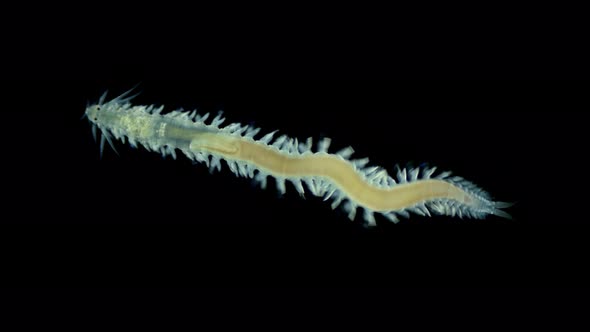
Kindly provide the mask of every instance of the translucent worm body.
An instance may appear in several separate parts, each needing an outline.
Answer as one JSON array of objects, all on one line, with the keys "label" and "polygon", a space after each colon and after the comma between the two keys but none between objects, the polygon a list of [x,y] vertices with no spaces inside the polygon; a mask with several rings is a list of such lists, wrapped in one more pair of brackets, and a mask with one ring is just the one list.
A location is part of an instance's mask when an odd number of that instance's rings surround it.
[{"label": "translucent worm body", "polygon": [[98,104],[87,107],[85,114],[91,123],[95,136],[97,127],[101,132],[101,154],[106,140],[113,148],[112,137],[136,147],[139,143],[148,150],[175,157],[178,150],[193,161],[205,163],[211,170],[220,169],[222,159],[233,173],[239,176],[253,178],[265,189],[269,175],[274,178],[278,190],[283,194],[286,190],[286,181],[291,182],[296,190],[302,195],[307,191],[313,195],[331,199],[333,209],[342,204],[350,219],[354,220],[358,209],[363,208],[363,217],[368,225],[375,225],[375,212],[394,222],[399,222],[398,216],[409,217],[409,212],[429,216],[433,213],[461,217],[482,218],[489,214],[510,218],[509,214],[501,210],[512,204],[492,201],[489,195],[472,183],[456,176],[452,178],[450,172],[435,173],[436,168],[398,169],[394,177],[390,176],[385,169],[375,166],[368,166],[368,158],[352,159],[353,149],[349,147],[335,153],[329,153],[330,139],[325,138],[319,141],[314,152],[311,138],[301,142],[283,135],[275,138],[276,130],[256,139],[260,129],[237,123],[222,126],[224,119],[220,113],[208,123],[209,114],[199,115],[195,112],[174,111],[161,115],[163,107],[130,105],[129,92],[105,103],[106,92],[100,99]]}]

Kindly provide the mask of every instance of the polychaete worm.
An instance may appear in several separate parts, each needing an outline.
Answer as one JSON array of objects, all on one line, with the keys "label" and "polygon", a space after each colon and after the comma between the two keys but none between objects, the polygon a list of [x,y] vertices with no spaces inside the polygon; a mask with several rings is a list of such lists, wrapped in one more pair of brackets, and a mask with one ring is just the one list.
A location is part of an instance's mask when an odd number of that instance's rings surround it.
[{"label": "polychaete worm", "polygon": [[354,149],[347,147],[335,153],[329,152],[330,138],[320,139],[314,151],[311,137],[304,141],[282,135],[275,138],[277,130],[256,138],[261,129],[236,123],[223,126],[224,121],[221,112],[208,122],[209,114],[200,115],[195,111],[190,112],[177,110],[162,114],[163,106],[134,106],[129,102],[137,95],[129,96],[133,89],[107,102],[105,92],[96,104],[87,106],[84,116],[90,121],[94,138],[99,129],[101,134],[100,145],[101,156],[106,141],[114,150],[113,137],[136,148],[139,143],[148,150],[176,158],[177,150],[193,161],[206,164],[211,170],[221,170],[221,160],[225,162],[230,170],[238,176],[252,178],[265,189],[268,176],[274,178],[278,191],[286,193],[286,181],[291,182],[297,192],[303,195],[308,192],[315,196],[323,197],[325,201],[331,199],[332,210],[342,205],[351,220],[355,219],[358,209],[362,208],[364,221],[371,226],[376,224],[375,213],[380,214],[396,224],[399,216],[408,218],[410,212],[425,216],[436,214],[480,219],[490,215],[511,218],[503,209],[513,204],[493,201],[487,193],[472,183],[448,172],[436,172],[436,167],[398,168],[394,178],[383,168],[369,165],[369,158],[351,159]]}]

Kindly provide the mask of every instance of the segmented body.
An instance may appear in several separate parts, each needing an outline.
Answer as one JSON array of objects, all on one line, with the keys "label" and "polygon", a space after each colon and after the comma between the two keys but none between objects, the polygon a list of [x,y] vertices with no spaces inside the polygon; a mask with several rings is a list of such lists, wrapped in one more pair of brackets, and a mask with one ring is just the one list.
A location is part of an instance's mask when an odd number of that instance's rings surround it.
[{"label": "segmented body", "polygon": [[127,140],[131,146],[143,145],[148,151],[153,151],[176,158],[177,150],[193,161],[204,163],[212,170],[221,170],[221,159],[226,163],[231,171],[238,176],[252,178],[265,188],[269,176],[274,178],[278,190],[283,194],[286,190],[286,182],[291,182],[296,190],[302,195],[306,192],[331,200],[333,209],[342,204],[350,219],[354,220],[358,209],[363,208],[363,217],[368,225],[375,225],[375,212],[394,222],[399,221],[398,216],[409,217],[409,212],[429,216],[433,213],[463,217],[482,218],[489,214],[510,218],[508,214],[500,209],[512,204],[492,201],[488,194],[473,184],[459,177],[452,177],[450,172],[435,173],[436,168],[398,169],[394,178],[384,169],[377,166],[368,166],[368,158],[352,159],[353,149],[349,147],[335,153],[329,153],[330,139],[325,138],[319,141],[314,152],[311,137],[304,142],[283,135],[275,138],[276,130],[256,139],[260,129],[237,123],[221,126],[224,122],[221,113],[208,122],[209,114],[199,115],[195,112],[175,111],[161,115],[163,107],[130,105],[127,93],[106,103],[104,94],[97,105],[87,107],[85,114],[93,125],[93,133],[99,128],[103,135],[101,139],[101,153],[106,139],[113,147],[111,138]]}]

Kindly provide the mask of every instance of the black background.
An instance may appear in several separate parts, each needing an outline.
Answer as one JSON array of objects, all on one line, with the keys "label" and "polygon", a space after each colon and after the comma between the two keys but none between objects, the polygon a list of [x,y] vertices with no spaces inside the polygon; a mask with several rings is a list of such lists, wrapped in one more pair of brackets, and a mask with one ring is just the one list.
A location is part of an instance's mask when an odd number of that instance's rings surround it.
[{"label": "black background", "polygon": [[[529,327],[531,322],[553,321],[556,329],[586,311],[588,235],[585,184],[588,83],[563,79],[588,79],[585,17],[575,18],[582,10],[537,6],[473,8],[445,3],[436,7],[419,2],[416,9],[371,7],[364,11],[343,4],[326,10],[295,6],[285,10],[246,4],[257,16],[235,7],[213,12],[142,4],[125,13],[124,6],[91,5],[72,14],[73,6],[44,8],[27,3],[22,15],[7,7],[2,23],[0,83],[3,159],[3,212],[0,227],[2,297],[14,312],[38,311],[59,310],[65,321],[94,309],[99,317],[85,320],[92,325],[106,317],[124,317],[141,302],[158,310],[169,305],[177,318],[213,316],[214,324],[275,320],[279,327],[294,325],[306,313],[327,324],[309,326],[328,329],[335,323],[362,330],[380,316],[389,328],[405,317],[413,325],[499,327],[515,318],[523,322],[509,327]],[[101,160],[87,122],[80,120],[87,100],[96,101],[106,88],[116,95],[141,82],[136,103],[213,112],[224,110],[228,121],[247,123],[300,138],[331,136],[334,149],[352,145],[357,155],[391,171],[394,165],[426,162],[475,182],[499,200],[518,202],[509,211],[515,219],[462,220],[455,218],[414,216],[395,225],[378,216],[378,227],[368,229],[316,198],[300,199],[293,189],[280,198],[274,188],[262,190],[224,170],[211,176],[203,165],[193,165],[182,157],[176,161],[117,143],[118,156],[108,149]],[[55,291],[20,291],[30,287],[59,288]],[[560,307],[566,314],[561,317],[552,316]],[[151,322],[157,315],[134,320]],[[17,289],[7,298],[6,289]],[[70,306],[56,306],[61,300]]]},{"label": "black background", "polygon": [[[572,287],[586,285],[587,226],[576,189],[576,180],[584,175],[583,165],[574,161],[581,153],[584,126],[579,111],[585,107],[583,97],[588,85],[574,82],[508,82],[331,80],[175,80],[163,75],[149,76],[148,68],[139,66],[110,75],[110,79],[14,81],[8,86],[10,106],[3,115],[7,124],[11,171],[5,180],[10,214],[3,218],[3,242],[12,268],[7,276],[17,286],[143,287],[277,286],[414,287]],[[378,227],[366,229],[359,219],[351,223],[340,209],[334,211],[318,198],[301,199],[292,188],[281,198],[270,181],[267,191],[253,186],[250,180],[235,177],[227,170],[211,175],[203,165],[193,165],[182,156],[177,161],[118,143],[119,156],[107,148],[101,160],[87,122],[80,120],[87,100],[95,101],[106,88],[115,96],[139,82],[141,93],[134,102],[141,104],[165,104],[168,110],[181,107],[208,112],[224,111],[228,121],[254,124],[267,132],[275,129],[298,138],[330,136],[334,151],[351,144],[357,157],[368,156],[373,164],[392,170],[396,163],[419,165],[423,161],[475,182],[499,200],[518,203],[508,210],[515,220],[492,217],[476,220],[441,217],[425,218],[414,215],[396,225],[378,217]]]}]

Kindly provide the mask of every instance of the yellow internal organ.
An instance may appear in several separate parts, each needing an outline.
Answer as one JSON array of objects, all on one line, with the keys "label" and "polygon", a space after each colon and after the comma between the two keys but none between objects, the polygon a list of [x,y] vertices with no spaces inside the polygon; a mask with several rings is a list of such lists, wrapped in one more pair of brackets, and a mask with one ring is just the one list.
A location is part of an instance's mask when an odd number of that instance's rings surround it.
[{"label": "yellow internal organ", "polygon": [[335,155],[327,154],[312,154],[297,156],[290,156],[271,147],[256,142],[233,137],[210,134],[199,134],[191,143],[190,147],[193,152],[203,151],[218,154],[229,159],[247,162],[277,177],[295,177],[316,176],[328,178],[352,200],[358,204],[376,211],[384,211],[399,210],[410,207],[430,199],[445,198],[465,201],[468,197],[465,192],[449,183],[441,180],[433,179],[422,180],[410,183],[400,184],[391,188],[380,188],[370,184],[358,173],[350,163]]}]

